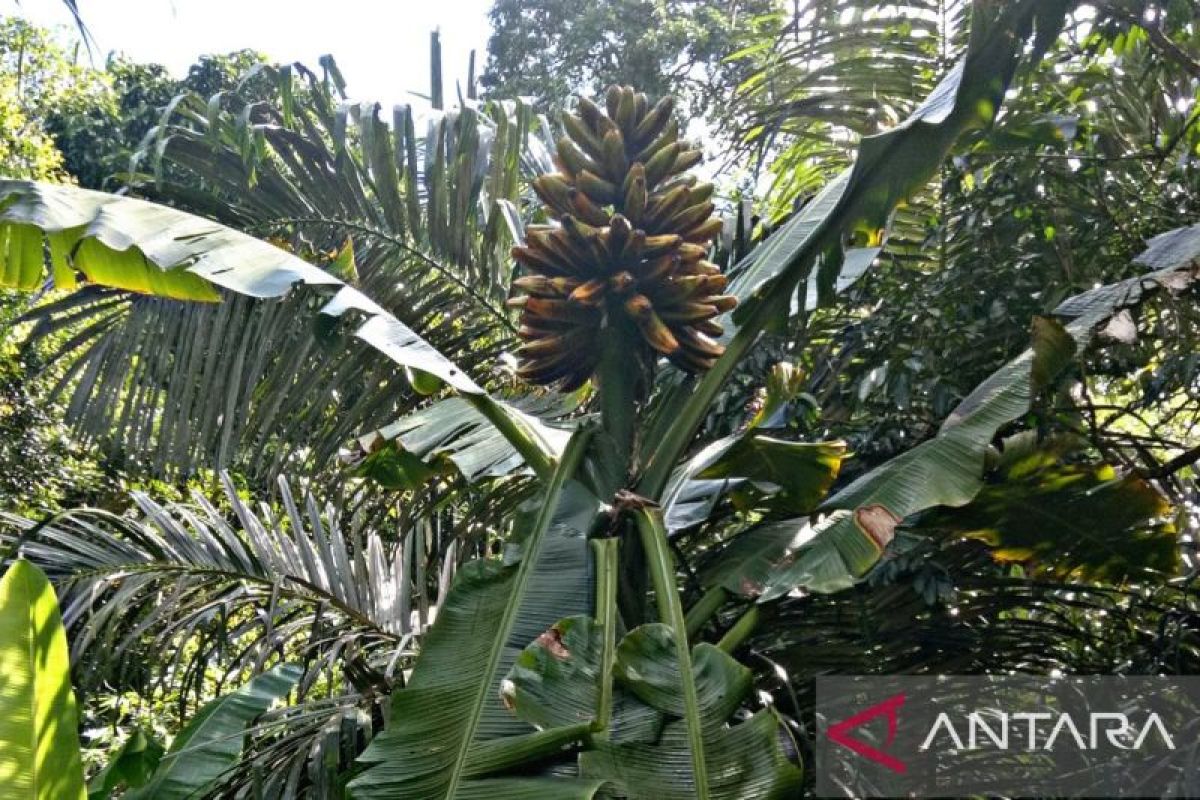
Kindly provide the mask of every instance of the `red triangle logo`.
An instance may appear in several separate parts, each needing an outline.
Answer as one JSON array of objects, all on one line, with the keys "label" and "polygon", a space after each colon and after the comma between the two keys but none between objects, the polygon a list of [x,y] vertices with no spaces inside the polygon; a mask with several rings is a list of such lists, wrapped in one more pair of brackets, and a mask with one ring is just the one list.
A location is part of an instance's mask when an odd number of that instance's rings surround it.
[{"label": "red triangle logo", "polygon": [[826,736],[833,741],[872,761],[882,765],[895,772],[902,774],[906,773],[907,767],[903,761],[853,736],[849,732],[880,716],[886,716],[888,720],[888,733],[884,747],[890,747],[895,738],[898,726],[898,709],[905,701],[905,694],[901,693],[889,698],[850,717],[827,727]]}]

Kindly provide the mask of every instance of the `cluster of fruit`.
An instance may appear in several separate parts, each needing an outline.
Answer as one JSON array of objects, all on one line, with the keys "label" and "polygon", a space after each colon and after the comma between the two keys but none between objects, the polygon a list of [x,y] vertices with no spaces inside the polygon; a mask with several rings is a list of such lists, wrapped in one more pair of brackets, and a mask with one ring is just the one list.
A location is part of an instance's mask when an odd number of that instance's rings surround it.
[{"label": "cluster of fruit", "polygon": [[557,142],[558,173],[540,176],[532,184],[556,224],[528,226],[525,244],[514,248],[513,256],[526,270],[513,284],[524,293],[509,302],[520,309],[519,375],[526,380],[573,390],[586,382],[596,369],[608,330],[627,319],[639,333],[645,355],[661,354],[686,371],[707,371],[724,350],[715,340],[723,331],[713,318],[737,305],[734,297],[723,294],[727,280],[718,267],[705,259],[711,242],[723,225],[714,215],[713,187],[686,172],[701,160],[701,152],[682,141],[670,97],[650,106],[646,96],[626,87],[609,88],[604,109],[582,98],[575,114],[564,114],[565,135]]}]

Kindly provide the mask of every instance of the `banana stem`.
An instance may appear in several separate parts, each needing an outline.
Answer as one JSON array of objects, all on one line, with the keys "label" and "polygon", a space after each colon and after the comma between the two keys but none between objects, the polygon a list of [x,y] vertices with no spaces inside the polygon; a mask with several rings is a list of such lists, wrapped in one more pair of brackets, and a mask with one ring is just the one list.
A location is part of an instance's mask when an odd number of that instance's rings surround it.
[{"label": "banana stem", "polygon": [[596,604],[595,617],[603,632],[604,639],[601,660],[600,691],[596,720],[593,726],[597,738],[607,738],[612,709],[613,665],[615,660],[617,615],[616,608],[619,540],[614,538],[592,540],[596,569]]},{"label": "banana stem", "polygon": [[550,480],[557,466],[548,446],[516,417],[505,410],[498,402],[488,395],[478,395],[462,394],[461,396],[492,424],[503,437],[513,446],[543,483]]},{"label": "banana stem", "polygon": [[736,650],[753,631],[757,627],[761,613],[758,605],[752,605],[734,624],[718,642],[717,647],[727,653],[731,653]]},{"label": "banana stem", "polygon": [[728,599],[728,592],[719,585],[708,590],[692,608],[688,610],[686,617],[686,624],[689,637],[694,636],[712,617]]},{"label": "banana stem", "polygon": [[676,585],[674,564],[661,512],[657,507],[643,507],[635,511],[637,525],[646,555],[658,605],[661,621],[673,629],[684,699],[685,715],[697,800],[709,800],[710,795],[699,704],[684,613]]},{"label": "banana stem", "polygon": [[618,315],[611,315],[613,322],[605,334],[598,371],[599,384],[598,388],[602,430],[611,441],[612,450],[600,456],[610,462],[604,472],[615,481],[614,485],[605,488],[604,494],[612,493],[623,487],[629,470],[637,420],[637,412],[639,369],[635,337],[628,321]]}]

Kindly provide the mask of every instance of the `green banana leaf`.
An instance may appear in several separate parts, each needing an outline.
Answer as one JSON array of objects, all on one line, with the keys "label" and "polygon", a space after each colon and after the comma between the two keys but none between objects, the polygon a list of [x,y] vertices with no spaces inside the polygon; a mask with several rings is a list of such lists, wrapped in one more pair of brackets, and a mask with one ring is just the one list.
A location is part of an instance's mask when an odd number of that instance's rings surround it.
[{"label": "green banana leaf", "polygon": [[896,526],[907,516],[939,506],[959,507],[970,503],[984,487],[984,469],[988,446],[1000,428],[1026,414],[1036,393],[1050,384],[1075,355],[1089,346],[1096,331],[1117,314],[1140,303],[1156,291],[1180,291],[1200,277],[1200,225],[1160,234],[1134,262],[1153,269],[1147,274],[1071,297],[1054,310],[1056,315],[1074,320],[1065,326],[1051,319],[1036,319],[1032,327],[1032,347],[988,378],[953,410],[936,436],[865,474],[830,497],[821,508],[831,514],[815,524],[807,518],[763,524],[732,539],[719,565],[704,576],[705,584],[766,602],[800,587],[815,592],[833,592],[849,587],[865,575],[878,561],[895,534]]},{"label": "green banana leaf", "polygon": [[[767,709],[738,724],[710,731],[705,737],[710,795],[715,800],[783,800],[800,796],[803,772],[799,765],[796,744],[787,728],[771,709]],[[596,746],[580,755],[580,772],[586,777],[602,778],[617,786],[617,795],[632,800],[691,800],[695,797],[687,735],[680,722],[667,728],[659,742],[653,744],[596,742]]]},{"label": "green banana leaf", "polygon": [[[673,629],[664,623],[647,623],[629,632],[618,645],[615,666],[615,675],[624,687],[649,706],[665,714],[682,718],[686,712]],[[692,668],[703,720],[707,725],[719,725],[725,722],[745,699],[753,685],[753,672],[710,643],[699,643],[692,648]]]},{"label": "green banana leaf", "polygon": [[353,335],[408,371],[427,374],[471,399],[477,411],[487,417],[541,477],[548,477],[553,467],[552,443],[540,441],[538,430],[529,428],[523,414],[490,397],[458,366],[363,293],[334,276],[273,245],[207,219],[159,204],[62,185],[0,179],[0,286],[30,290],[42,284],[47,271],[43,250],[50,252],[49,265],[57,287],[75,287],[77,270],[93,283],[179,299],[213,301],[221,299],[218,288],[253,298],[283,297],[300,284],[337,291],[321,310],[327,316],[340,317],[351,311],[366,318]]},{"label": "green banana leaf", "polygon": [[562,619],[549,628],[518,655],[501,686],[502,701],[518,717],[541,729],[561,727],[582,723],[593,723],[598,719],[604,644],[604,629],[588,616],[578,615]]},{"label": "green banana leaf", "polygon": [[847,445],[840,441],[812,443],[787,441],[769,436],[767,432],[752,429],[719,440],[707,446],[676,470],[663,495],[662,504],[667,529],[672,532],[704,522],[721,497],[733,494],[736,505],[793,514],[811,511],[822,501],[837,478]]},{"label": "green banana leaf", "polygon": [[159,296],[198,301],[219,301],[218,287],[252,298],[282,297],[299,284],[340,288],[323,312],[334,317],[353,310],[368,316],[355,335],[400,365],[433,375],[461,392],[477,395],[483,392],[466,374],[417,335],[357,290],[332,275],[275,246],[212,221],[176,209],[133,198],[32,181],[0,180],[0,241],[7,241],[0,273],[0,286],[29,290],[37,288],[45,278],[42,242],[47,242],[55,285],[73,289],[76,269],[90,282]]},{"label": "green banana leaf", "polygon": [[[581,775],[611,783],[618,796],[636,798],[690,798],[695,796],[689,742],[682,718],[685,705],[672,629],[663,623],[649,623],[629,632],[616,648],[611,723],[597,734],[579,759]],[[744,723],[729,727],[728,720],[752,690],[752,672],[715,646],[703,643],[693,648],[693,669],[702,719],[706,729],[706,761],[712,798],[767,798],[795,796],[802,775],[790,735],[776,717],[767,711]],[[588,617],[578,616],[560,620],[526,648],[515,662],[504,683],[504,698],[517,716],[537,725],[557,726],[596,721],[601,692],[603,629]]]},{"label": "green banana leaf", "polygon": [[8,800],[81,800],[86,797],[78,734],[78,716],[70,676],[69,653],[56,595],[44,573],[24,559],[15,561],[0,580],[0,796]]},{"label": "green banana leaf", "polygon": [[603,676],[604,628],[591,617],[576,615],[558,621],[524,649],[516,659],[501,687],[503,701],[513,714],[539,728],[563,727],[586,722],[596,731],[602,731],[610,740],[620,742],[654,742],[661,733],[666,720],[663,714],[644,703],[619,686],[612,686],[610,717],[606,728],[599,724]]},{"label": "green banana leaf", "polygon": [[297,665],[283,664],[257,676],[240,688],[205,705],[176,737],[151,778],[145,785],[124,795],[125,800],[182,800],[201,796],[216,783],[223,774],[235,765],[241,755],[247,726],[264,713],[278,700],[286,696],[302,676],[303,670]]},{"label": "green banana leaf", "polygon": [[[449,468],[469,483],[529,471],[522,454],[477,410],[463,398],[452,397],[435,403],[405,416],[389,425],[357,438],[343,455],[343,461],[356,465],[360,473],[391,486],[419,485],[432,476]],[[527,396],[504,402],[509,415],[520,419],[526,430],[536,437],[547,453],[556,459],[560,457],[570,436],[570,429],[546,423],[545,418],[559,416],[568,409],[560,409],[562,399]]]},{"label": "green banana leaf", "polygon": [[[406,687],[393,692],[389,726],[368,747],[359,760],[371,766],[348,786],[356,799],[427,800],[481,796],[486,791],[477,784],[492,780],[500,772],[544,759],[588,734],[587,722],[538,731],[509,712],[501,700],[501,682],[526,644],[536,639],[564,613],[585,613],[591,602],[587,532],[600,506],[596,498],[572,478],[591,435],[588,428],[575,434],[542,498],[541,512],[520,543],[520,561],[478,560],[462,567],[422,645],[421,654]],[[525,787],[530,796],[550,796],[558,790],[550,779],[542,789],[540,782]],[[586,792],[592,783],[575,788]]]},{"label": "green banana leaf", "polygon": [[151,734],[140,728],[135,730],[114,754],[104,768],[92,778],[88,785],[88,800],[107,800],[117,788],[139,788],[149,782],[161,761],[166,749]]},{"label": "green banana leaf", "polygon": [[[761,525],[733,539],[728,556],[708,580],[714,585],[767,602],[798,588],[825,593],[847,589],[873,567],[894,537],[896,528],[907,515],[938,505],[960,506],[969,502],[983,486],[984,462],[988,445],[999,428],[1027,413],[1035,390],[1034,365],[1044,381],[1062,371],[1076,351],[1076,341],[1057,323],[1045,319],[1035,327],[1034,346],[989,378],[953,412],[943,433],[865,474],[829,498],[822,508],[837,512],[814,524],[807,518]],[[1090,326],[1080,326],[1076,332],[1082,339],[1090,334]]]}]

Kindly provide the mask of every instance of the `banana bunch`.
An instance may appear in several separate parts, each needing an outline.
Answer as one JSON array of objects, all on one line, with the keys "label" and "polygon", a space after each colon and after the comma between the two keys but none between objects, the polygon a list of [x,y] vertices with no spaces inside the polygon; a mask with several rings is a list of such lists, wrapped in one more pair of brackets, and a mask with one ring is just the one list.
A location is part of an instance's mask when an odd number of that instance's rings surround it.
[{"label": "banana bunch", "polygon": [[717,266],[705,260],[709,244],[723,223],[713,216],[712,184],[702,184],[685,172],[701,160],[701,152],[680,139],[672,100],[666,97],[651,107],[645,95],[615,85],[607,91],[605,110],[587,99],[580,99],[576,115],[564,114],[565,135],[557,142],[558,173],[539,176],[532,185],[557,225],[528,226],[525,244],[511,251],[526,273],[513,283],[523,294],[508,301],[520,311],[519,376],[538,384],[558,383],[565,392],[580,387],[595,372],[607,330],[621,323],[640,332],[640,356],[651,358],[660,353],[685,370],[699,372],[709,369],[724,350],[715,340],[723,331],[713,318],[737,305],[734,297],[723,294],[727,282]]}]

